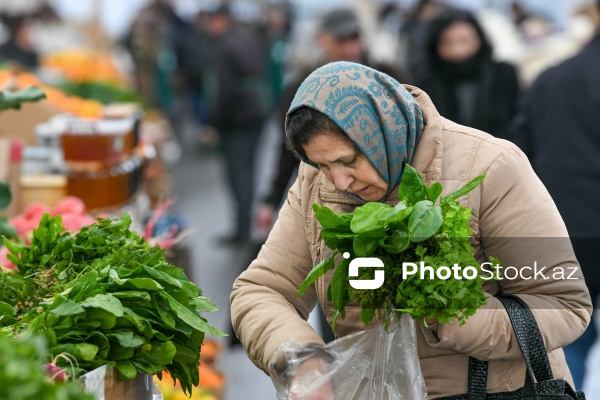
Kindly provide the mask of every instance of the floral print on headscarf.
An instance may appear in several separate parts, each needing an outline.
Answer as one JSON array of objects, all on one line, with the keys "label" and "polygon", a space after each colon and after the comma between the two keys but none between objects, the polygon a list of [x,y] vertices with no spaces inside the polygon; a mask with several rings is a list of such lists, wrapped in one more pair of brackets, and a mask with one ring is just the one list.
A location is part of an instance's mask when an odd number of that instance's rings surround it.
[{"label": "floral print on headscarf", "polygon": [[321,112],[331,119],[343,130],[389,185],[388,194],[392,192],[400,180],[406,163],[410,163],[424,127],[422,110],[414,98],[405,87],[386,74],[360,64],[345,62],[333,62],[317,69],[306,78],[298,90],[295,96],[287,115],[301,107],[309,107]]}]

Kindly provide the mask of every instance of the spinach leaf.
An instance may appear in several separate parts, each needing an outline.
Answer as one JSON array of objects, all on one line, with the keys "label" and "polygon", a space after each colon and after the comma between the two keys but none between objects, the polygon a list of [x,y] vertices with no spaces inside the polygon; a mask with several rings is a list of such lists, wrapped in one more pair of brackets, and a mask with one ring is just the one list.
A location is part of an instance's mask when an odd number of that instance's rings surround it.
[{"label": "spinach leaf", "polygon": [[435,206],[430,200],[424,200],[415,204],[413,211],[409,217],[408,226],[412,242],[419,242],[425,240],[434,235],[442,225],[443,220],[440,206]]},{"label": "spinach leaf", "polygon": [[402,200],[406,199],[409,205],[413,205],[426,198],[426,188],[418,171],[408,164],[405,164],[403,175],[399,188],[399,199]]}]

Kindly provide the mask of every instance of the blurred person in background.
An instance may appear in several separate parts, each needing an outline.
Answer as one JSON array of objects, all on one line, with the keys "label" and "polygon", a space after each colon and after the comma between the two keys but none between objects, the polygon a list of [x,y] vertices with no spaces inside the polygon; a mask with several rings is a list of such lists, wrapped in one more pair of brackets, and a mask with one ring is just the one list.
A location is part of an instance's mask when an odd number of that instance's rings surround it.
[{"label": "blurred person in background", "polygon": [[413,8],[408,14],[400,33],[405,49],[404,57],[406,61],[410,82],[414,82],[421,79],[424,69],[426,61],[425,50],[425,43],[426,35],[430,22],[446,7],[437,0],[419,0]]},{"label": "blurred person in background", "polygon": [[[370,65],[400,81],[404,81],[404,74],[398,68],[386,65],[370,63],[368,54],[362,36],[360,23],[354,11],[346,8],[340,8],[331,11],[323,15],[319,24],[318,41],[323,53],[321,62],[311,67],[300,71],[295,78],[291,80],[284,90],[280,103],[276,122],[284,138],[283,127],[285,116],[293,98],[304,79],[318,66],[337,61],[348,61]],[[278,153],[279,157],[275,172],[275,176],[268,192],[257,208],[256,217],[256,225],[261,234],[266,235],[275,221],[276,212],[282,201],[289,183],[298,168],[299,161],[287,148],[283,139]]]},{"label": "blurred person in background", "polygon": [[219,239],[220,245],[233,245],[248,244],[251,233],[252,205],[256,186],[254,182],[257,144],[269,109],[269,90],[266,81],[266,51],[255,29],[249,27],[233,24],[228,5],[221,5],[216,9],[210,12],[207,27],[208,33],[214,38],[213,59],[210,66],[210,72],[205,82],[211,82],[211,87],[204,87],[210,110],[210,123],[218,133],[226,166],[227,182],[235,203],[235,226],[231,234]]},{"label": "blurred person in background", "polygon": [[39,58],[33,44],[31,33],[31,20],[29,16],[20,16],[0,15],[0,19],[7,31],[8,35],[8,40],[4,43],[0,45],[0,64],[6,63],[11,64],[18,68],[27,69],[36,69],[39,65]]},{"label": "blurred person in background", "polygon": [[480,25],[470,12],[456,9],[447,9],[430,24],[426,42],[426,54],[427,66],[425,76],[415,84],[428,93],[442,115],[460,124],[467,125],[487,132],[499,138],[506,138],[509,122],[515,115],[520,92],[516,69],[510,64],[494,61],[492,57],[493,50]]},{"label": "blurred person in background", "polygon": [[[401,40],[401,30],[405,21],[406,16],[402,8],[395,2],[391,0],[383,0],[382,4],[375,8],[375,23],[371,33],[368,47],[369,51],[369,58],[372,63],[389,66],[393,65],[397,71],[407,71],[408,67],[408,61],[405,55],[406,51],[406,43]],[[407,73],[405,77],[408,78]]]},{"label": "blurred person in background", "polygon": [[[597,251],[600,246],[600,150],[600,77],[598,66],[600,62],[600,35],[597,31],[596,36],[579,54],[544,72],[537,78],[523,97],[519,112],[513,123],[514,137],[509,138],[528,155],[534,169],[547,188],[564,220],[578,260],[580,264],[595,308],[600,294],[600,269],[597,258]],[[590,324],[582,336],[564,350],[576,387],[581,388],[585,375],[585,361],[590,348],[597,337],[596,325]],[[596,0],[599,12],[600,0]]]},{"label": "blurred person in background", "polygon": [[132,23],[131,28],[125,40],[125,44],[133,59],[135,70],[135,80],[138,92],[148,105],[160,109],[165,113],[176,133],[179,133],[182,109],[182,100],[186,91],[186,73],[185,68],[186,44],[191,33],[191,27],[175,13],[173,6],[173,0],[153,0],[140,11]]},{"label": "blurred person in background", "polygon": [[192,19],[192,33],[189,37],[189,41],[187,45],[186,69],[189,74],[189,87],[191,98],[191,109],[196,125],[196,135],[195,139],[199,150],[207,149],[216,147],[218,140],[218,136],[214,128],[210,126],[210,113],[207,94],[211,85],[211,61],[214,57],[215,39],[209,32],[208,26],[211,16],[207,10],[201,9]]},{"label": "blurred person in background", "polygon": [[520,27],[529,17],[529,13],[520,1],[515,1],[511,3],[510,7],[512,20],[515,25]]},{"label": "blurred person in background", "polygon": [[286,72],[286,63],[287,49],[290,41],[290,37],[293,19],[293,7],[291,3],[284,2],[269,3],[267,7],[265,26],[265,33],[268,50],[268,69],[269,85],[271,89],[271,104],[277,105],[282,98],[284,87],[284,79]]}]

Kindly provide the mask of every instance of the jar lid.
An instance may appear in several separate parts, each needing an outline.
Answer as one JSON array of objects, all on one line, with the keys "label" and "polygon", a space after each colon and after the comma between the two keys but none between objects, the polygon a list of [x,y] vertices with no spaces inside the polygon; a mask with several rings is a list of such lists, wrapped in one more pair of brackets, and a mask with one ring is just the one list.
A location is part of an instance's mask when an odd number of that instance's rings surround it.
[{"label": "jar lid", "polygon": [[96,121],[95,125],[95,129],[97,133],[110,135],[114,135],[125,134],[133,130],[135,121],[133,118],[123,118],[119,119],[103,119]]},{"label": "jar lid", "polygon": [[21,187],[26,188],[64,188],[67,184],[67,179],[64,175],[50,174],[34,174],[32,175],[25,175],[20,177],[20,183]]}]

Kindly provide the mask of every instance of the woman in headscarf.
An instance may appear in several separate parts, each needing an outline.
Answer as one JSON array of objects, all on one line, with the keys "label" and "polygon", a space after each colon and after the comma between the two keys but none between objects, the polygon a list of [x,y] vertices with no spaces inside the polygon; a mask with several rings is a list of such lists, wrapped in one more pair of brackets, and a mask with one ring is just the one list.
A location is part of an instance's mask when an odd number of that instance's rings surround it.
[{"label": "woman in headscarf", "polygon": [[[297,180],[291,189],[277,221],[258,257],[235,282],[231,297],[233,326],[252,361],[267,373],[274,373],[277,349],[293,340],[308,347],[323,345],[323,341],[306,320],[318,299],[330,322],[335,308],[326,298],[332,271],[323,276],[302,297],[295,297],[299,287],[313,267],[331,254],[321,238],[321,228],[312,209],[313,202],[337,212],[351,212],[366,201],[375,201],[393,205],[399,201],[397,191],[405,165],[409,164],[419,171],[427,185],[442,182],[445,196],[484,173],[483,183],[459,201],[473,211],[470,223],[476,260],[483,263],[490,254],[517,268],[538,262],[546,267],[544,274],[552,274],[555,268],[578,267],[569,244],[565,250],[549,252],[547,246],[535,246],[525,238],[568,237],[567,232],[553,202],[521,151],[513,144],[477,130],[457,124],[440,116],[427,94],[415,87],[401,85],[389,76],[359,64],[337,61],[317,69],[301,85],[287,115],[286,132],[289,145],[302,161]],[[532,309],[544,338],[555,376],[571,381],[562,348],[581,334],[590,320],[591,301],[580,271],[575,272],[575,280],[547,280],[545,276],[533,277],[533,271],[522,269],[519,278],[488,282],[483,287],[488,302],[462,325],[458,323],[418,325],[416,334],[419,359],[430,399],[466,393],[469,355],[489,362],[488,392],[513,391],[524,385],[525,365],[505,310],[495,296],[500,292],[518,294]],[[337,322],[335,333],[339,338],[367,328],[359,319],[360,308],[347,306],[345,319]],[[327,394],[313,399],[330,399]]]},{"label": "woman in headscarf", "polygon": [[510,64],[493,60],[492,56],[493,50],[480,25],[470,12],[448,8],[430,23],[425,44],[426,67],[424,76],[415,82],[417,86],[427,92],[442,115],[458,123],[482,130],[500,138],[507,138],[508,123],[516,113],[520,90],[516,69]]}]

